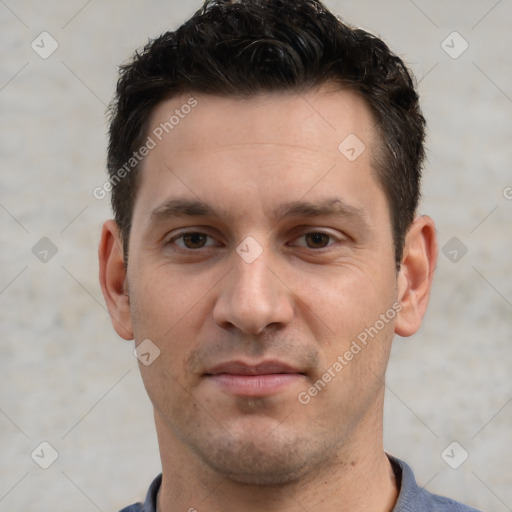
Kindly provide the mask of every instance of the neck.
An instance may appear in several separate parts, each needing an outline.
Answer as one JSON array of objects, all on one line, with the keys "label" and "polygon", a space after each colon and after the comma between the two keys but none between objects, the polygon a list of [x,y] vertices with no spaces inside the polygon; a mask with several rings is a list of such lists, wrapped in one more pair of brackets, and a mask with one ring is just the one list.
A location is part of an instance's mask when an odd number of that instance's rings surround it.
[{"label": "neck", "polygon": [[370,435],[366,428],[360,440],[355,439],[335,452],[318,467],[311,467],[303,477],[282,485],[251,485],[238,482],[225,475],[220,475],[207,466],[165,428],[157,414],[156,419],[162,463],[163,478],[158,501],[158,512],[173,512],[177,510],[219,512],[227,510],[243,510],[249,512],[256,512],[272,510],[276,512],[297,512],[321,510],[325,512],[351,512],[371,510],[375,512],[391,512],[399,494],[393,469],[383,449],[382,442],[382,426],[375,425]]}]

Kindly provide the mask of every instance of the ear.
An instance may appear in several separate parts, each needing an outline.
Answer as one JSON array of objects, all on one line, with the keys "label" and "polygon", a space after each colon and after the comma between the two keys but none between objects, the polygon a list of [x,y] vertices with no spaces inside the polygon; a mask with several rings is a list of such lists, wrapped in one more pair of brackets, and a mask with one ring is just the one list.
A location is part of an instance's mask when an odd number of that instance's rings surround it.
[{"label": "ear", "polygon": [[133,333],[129,299],[127,287],[127,274],[123,254],[123,246],[117,224],[114,220],[108,220],[103,226],[98,253],[100,271],[99,276],[101,286],[103,294],[111,319],[114,328],[119,336],[126,340],[130,340],[134,338]]},{"label": "ear", "polygon": [[428,305],[433,276],[437,261],[438,251],[435,224],[429,216],[420,216],[414,220],[406,236],[401,266],[398,278],[398,301],[402,307],[397,317],[395,328],[395,334],[406,337],[416,333],[420,326]]}]

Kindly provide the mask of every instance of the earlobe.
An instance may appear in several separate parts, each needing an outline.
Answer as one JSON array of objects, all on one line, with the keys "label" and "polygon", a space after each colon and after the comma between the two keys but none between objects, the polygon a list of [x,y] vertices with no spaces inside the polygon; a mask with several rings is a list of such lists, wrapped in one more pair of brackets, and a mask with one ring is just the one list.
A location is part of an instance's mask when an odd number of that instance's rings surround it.
[{"label": "earlobe", "polygon": [[111,319],[114,328],[119,336],[127,340],[133,339],[133,333],[129,300],[126,283],[126,269],[123,254],[123,247],[118,227],[114,220],[109,220],[104,223],[98,252],[99,264],[99,278],[103,294]]},{"label": "earlobe", "polygon": [[419,329],[428,304],[438,252],[435,226],[433,220],[427,216],[420,216],[415,219],[408,231],[405,242],[401,266],[398,277],[398,300],[401,305],[401,310],[398,315],[395,327],[396,334],[406,337],[412,335]]}]

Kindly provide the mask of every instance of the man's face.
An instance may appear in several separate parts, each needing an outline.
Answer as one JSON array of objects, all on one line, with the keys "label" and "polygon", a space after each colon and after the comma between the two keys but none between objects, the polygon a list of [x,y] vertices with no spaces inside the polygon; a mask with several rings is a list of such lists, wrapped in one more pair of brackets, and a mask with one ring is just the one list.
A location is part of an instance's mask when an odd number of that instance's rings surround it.
[{"label": "man's face", "polygon": [[[348,464],[355,447],[371,434],[380,435],[383,380],[394,329],[393,308],[397,299],[397,284],[389,210],[384,193],[371,171],[371,156],[377,144],[373,118],[363,100],[349,90],[324,89],[308,94],[269,94],[249,100],[196,95],[197,106],[156,143],[143,163],[131,227],[127,281],[130,304],[130,322],[137,344],[149,338],[162,353],[150,366],[141,365],[142,379],[155,408],[158,433],[218,472],[247,483],[275,483],[289,481],[330,460],[341,449]],[[153,112],[148,136],[189,100],[189,95],[162,102]]]}]

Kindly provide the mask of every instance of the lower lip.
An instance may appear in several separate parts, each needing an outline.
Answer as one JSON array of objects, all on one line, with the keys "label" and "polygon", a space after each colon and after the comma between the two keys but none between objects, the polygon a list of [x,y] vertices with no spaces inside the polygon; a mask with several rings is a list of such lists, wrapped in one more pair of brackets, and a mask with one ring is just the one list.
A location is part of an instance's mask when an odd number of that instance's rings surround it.
[{"label": "lower lip", "polygon": [[256,397],[268,396],[276,393],[297,382],[302,381],[305,375],[299,374],[276,374],[254,375],[245,375],[220,374],[207,376],[219,385],[222,389],[228,393],[239,396]]}]

